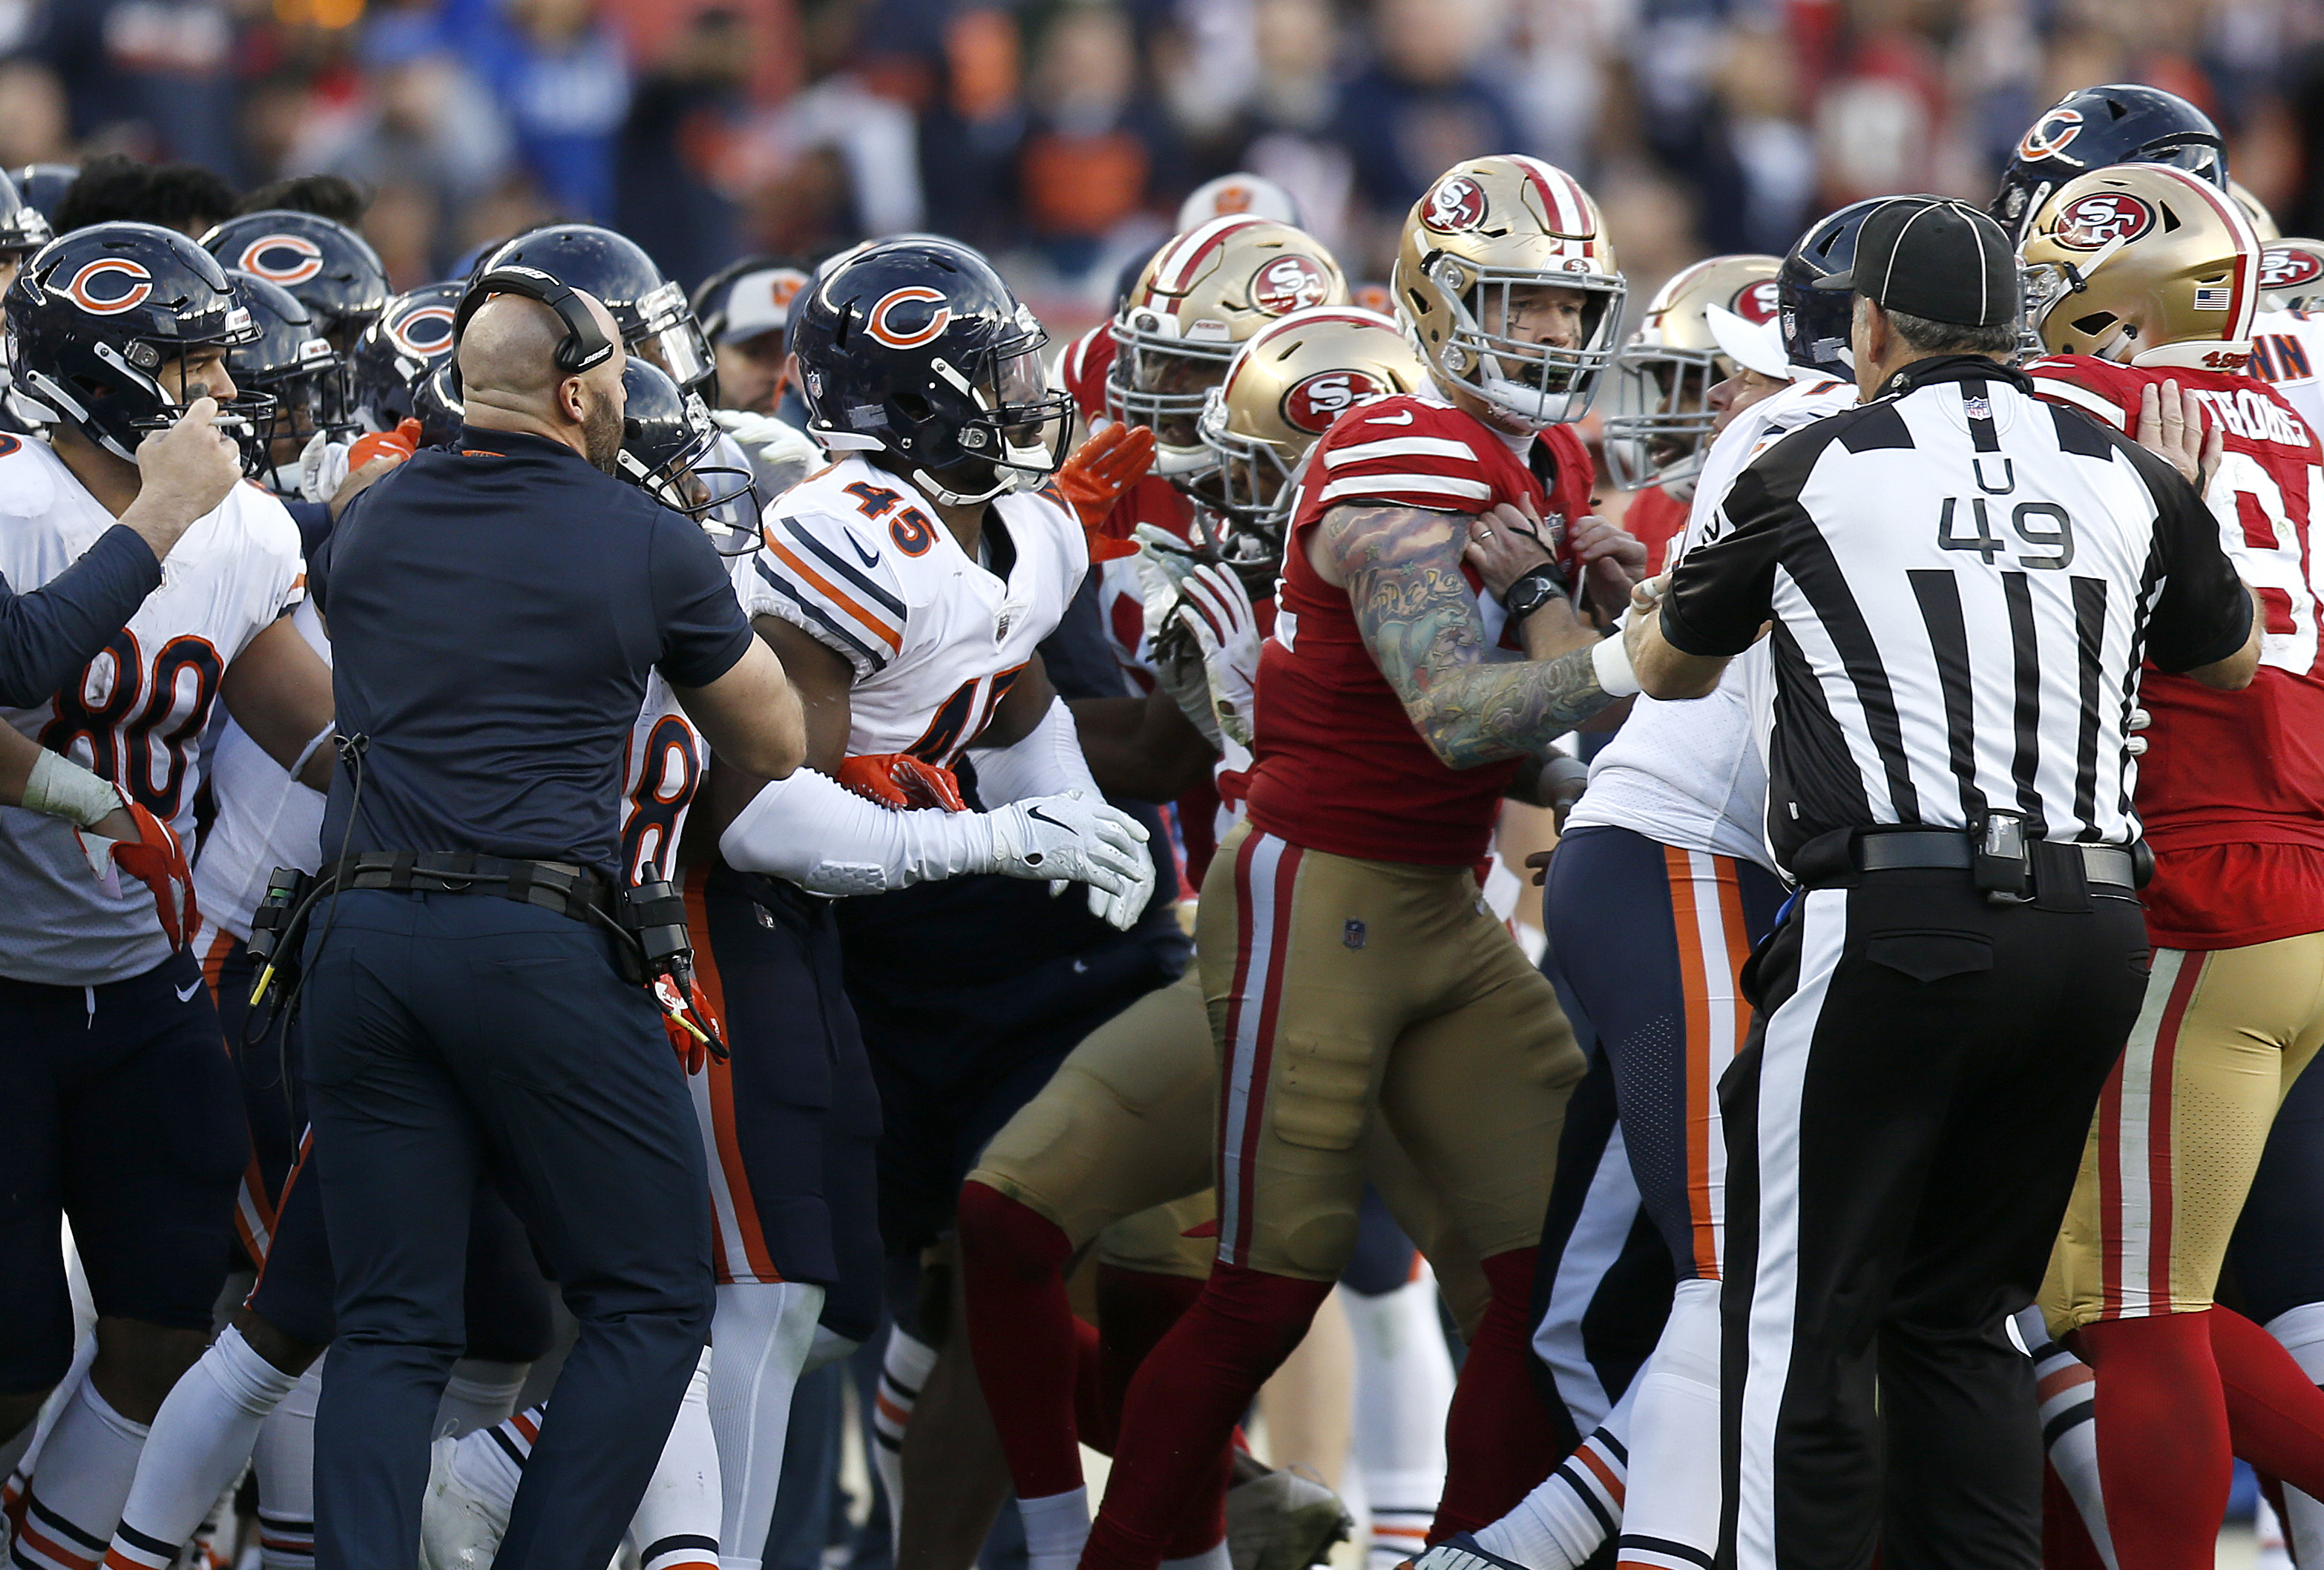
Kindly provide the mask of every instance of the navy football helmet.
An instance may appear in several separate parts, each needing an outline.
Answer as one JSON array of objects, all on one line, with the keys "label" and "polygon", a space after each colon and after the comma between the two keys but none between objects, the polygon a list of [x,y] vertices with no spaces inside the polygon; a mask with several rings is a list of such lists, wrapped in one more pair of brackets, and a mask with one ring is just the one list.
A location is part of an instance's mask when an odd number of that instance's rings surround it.
[{"label": "navy football helmet", "polygon": [[733,466],[721,453],[724,436],[697,393],[679,387],[665,372],[638,357],[627,359],[623,374],[625,405],[622,445],[617,459],[616,473],[669,508],[694,519],[723,540],[722,554],[745,554],[758,547],[757,509],[748,462]]},{"label": "navy football helmet", "polygon": [[75,165],[53,162],[42,162],[24,165],[6,171],[22,201],[37,211],[52,226],[56,211],[65,193],[78,178],[79,171]]},{"label": "navy football helmet", "polygon": [[2040,115],[2019,142],[1989,210],[2015,242],[2023,242],[2037,212],[2052,193],[2070,180],[2093,170],[2123,162],[2159,162],[2179,167],[2225,189],[2227,183],[2227,153],[2216,125],[2190,102],[2163,89],[2137,84],[2107,84],[2070,94]]},{"label": "navy football helmet", "polygon": [[351,351],[358,335],[376,319],[392,294],[383,263],[369,244],[348,227],[318,215],[290,210],[268,210],[235,217],[204,234],[201,244],[226,267],[252,274],[286,289],[305,305],[315,328],[342,356]]},{"label": "navy football helmet", "polygon": [[505,265],[530,266],[570,287],[592,295],[606,307],[619,327],[628,353],[654,364],[683,388],[696,388],[715,373],[715,359],[683,289],[665,277],[642,249],[627,237],[603,227],[583,224],[559,224],[537,229],[508,241],[482,263],[477,273]]},{"label": "navy football helmet", "polygon": [[253,476],[267,480],[279,494],[297,494],[299,456],[314,433],[345,425],[343,362],[335,349],[318,331],[305,306],[285,289],[249,273],[229,269],[226,274],[251,315],[256,336],[227,351],[226,368],[240,391],[269,395],[274,406],[265,418],[256,420],[245,448],[245,466]]},{"label": "navy football helmet", "polygon": [[1039,354],[1047,335],[985,258],[966,245],[934,236],[913,235],[869,243],[827,261],[793,304],[788,328],[814,438],[828,449],[883,451],[913,464],[912,478],[946,505],[982,502],[1055,473],[1064,462],[1075,406],[1067,393],[1047,390]]},{"label": "navy football helmet", "polygon": [[[25,263],[5,296],[13,398],[24,413],[37,421],[67,425],[117,457],[132,462],[143,432],[170,425],[183,413],[183,405],[156,377],[168,360],[176,359],[180,378],[189,349],[246,346],[259,336],[250,312],[213,256],[182,235],[157,226],[124,221],[92,225],[52,241]],[[244,392],[222,409],[221,428],[237,436],[272,411],[264,394]]]},{"label": "navy football helmet", "polygon": [[466,289],[464,282],[447,282],[426,284],[390,300],[374,322],[364,329],[349,356],[350,409],[353,420],[367,431],[392,431],[402,419],[419,417],[413,402],[414,391],[428,373],[446,362],[453,346],[456,309]]},{"label": "navy football helmet", "polygon": [[1858,238],[1866,217],[1889,198],[1872,198],[1849,205],[1814,224],[1784,258],[1777,282],[1780,330],[1787,357],[1794,365],[1812,367],[1846,382],[1855,379],[1849,346],[1850,326],[1856,295],[1853,291],[1823,291],[1813,287],[1821,279],[1852,267]]}]

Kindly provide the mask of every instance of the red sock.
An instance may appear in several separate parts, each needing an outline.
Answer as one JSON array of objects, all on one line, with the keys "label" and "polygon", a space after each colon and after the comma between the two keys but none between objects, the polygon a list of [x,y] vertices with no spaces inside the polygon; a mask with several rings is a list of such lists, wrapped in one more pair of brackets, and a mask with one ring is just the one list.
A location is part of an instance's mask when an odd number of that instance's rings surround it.
[{"label": "red sock", "polygon": [[2075,1332],[2074,1349],[2096,1371],[2094,1418],[2100,1476],[2109,1527],[2121,1570],[2182,1570],[2212,1563],[2230,1483],[2231,1454],[2226,1406],[2206,1313],[2191,1313],[2098,1322]]},{"label": "red sock", "polygon": [[1030,1208],[977,1181],[964,1182],[957,1210],[967,1334],[976,1371],[1019,1498],[1042,1498],[1083,1486],[1075,1418],[1077,1333],[1061,1270],[1072,1250],[1065,1233]]},{"label": "red sock", "polygon": [[2312,1383],[2292,1355],[2261,1326],[2227,1308],[2215,1307],[2209,1311],[2210,1343],[2224,1395],[2234,1452],[2256,1469],[2312,1495],[2324,1495],[2324,1392]]},{"label": "red sock", "polygon": [[1528,1247],[1499,1253],[1480,1261],[1492,1293],[1461,1371],[1447,1419],[1447,1480],[1428,1541],[1433,1545],[1457,1531],[1474,1530],[1505,1516],[1564,1458],[1556,1439],[1569,1426],[1544,1404],[1528,1367],[1531,1299],[1536,1250]]},{"label": "red sock", "polygon": [[1097,1327],[1076,1316],[1074,1321],[1075,1342],[1074,1412],[1079,1442],[1111,1456],[1118,1414],[1106,1410],[1106,1393],[1103,1388],[1101,1334]]},{"label": "red sock", "polygon": [[1132,1378],[1148,1355],[1203,1292],[1204,1281],[1195,1279],[1137,1270],[1100,1262],[1095,1281],[1101,1363],[1099,1413],[1103,1445],[1085,1435],[1084,1441],[1111,1456],[1120,1427],[1122,1406]]},{"label": "red sock", "polygon": [[2054,1469],[2045,1463],[2043,1470],[2042,1570],[2105,1570],[2105,1565],[2072,1498]]},{"label": "red sock", "polygon": [[1148,1356],[1130,1384],[1109,1484],[1081,1563],[1083,1570],[1154,1570],[1168,1552],[1227,1448],[1232,1431],[1259,1390],[1300,1340],[1333,1283],[1301,1280],[1222,1264],[1215,1269],[1200,1297]]}]

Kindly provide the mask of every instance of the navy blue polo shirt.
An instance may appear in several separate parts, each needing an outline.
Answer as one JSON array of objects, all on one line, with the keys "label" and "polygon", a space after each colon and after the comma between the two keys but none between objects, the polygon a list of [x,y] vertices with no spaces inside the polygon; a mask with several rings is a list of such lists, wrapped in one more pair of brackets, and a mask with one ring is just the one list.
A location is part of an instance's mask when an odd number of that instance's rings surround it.
[{"label": "navy blue polo shirt", "polygon": [[575,862],[613,872],[624,750],[651,668],[679,687],[701,687],[726,672],[744,655],[752,636],[716,552],[699,527],[549,439],[512,432],[465,428],[450,448],[422,450],[354,499],[310,566],[310,585],[331,633],[337,730],[367,736],[360,807],[348,825],[354,780],[344,767],[335,773],[320,842],[326,860],[366,851],[447,851]]}]

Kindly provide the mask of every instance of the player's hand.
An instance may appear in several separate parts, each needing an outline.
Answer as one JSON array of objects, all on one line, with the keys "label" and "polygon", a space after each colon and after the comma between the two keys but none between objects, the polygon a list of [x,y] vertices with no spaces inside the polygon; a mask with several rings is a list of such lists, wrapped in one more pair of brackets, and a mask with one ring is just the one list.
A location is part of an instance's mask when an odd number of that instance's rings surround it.
[{"label": "player's hand", "polygon": [[1570,553],[1582,570],[1585,597],[1607,622],[1619,615],[1630,598],[1633,588],[1646,576],[1648,554],[1646,545],[1621,527],[1591,514],[1575,522],[1566,540]]},{"label": "player's hand", "polygon": [[1150,428],[1110,422],[1099,426],[1079,445],[1056,474],[1053,485],[1078,515],[1088,537],[1091,560],[1096,562],[1130,555],[1137,547],[1119,533],[1109,532],[1107,526],[1120,495],[1149,473],[1155,454],[1155,437]]},{"label": "player's hand", "polygon": [[2142,734],[2151,726],[2153,721],[2151,713],[2143,707],[2134,706],[2129,712],[2126,726],[2125,752],[2130,756],[2140,757],[2146,753],[2150,744],[2147,738]]},{"label": "player's hand", "polygon": [[1525,859],[1524,865],[1532,871],[1531,884],[1536,887],[1543,887],[1545,882],[1545,876],[1551,859],[1554,853],[1554,849],[1531,852]]},{"label": "player's hand", "polygon": [[669,974],[656,975],[651,989],[669,1043],[688,1076],[700,1074],[711,1057],[724,1062],[729,1055],[723,1040],[724,1026],[710,1010],[698,987],[689,980],[683,988]]},{"label": "player's hand", "polygon": [[754,484],[762,498],[779,495],[827,461],[821,448],[798,429],[773,416],[747,411],[711,410],[711,419],[736,440],[751,465]]},{"label": "player's hand", "polygon": [[1206,689],[1219,731],[1247,749],[1253,745],[1252,720],[1260,646],[1255,608],[1238,574],[1221,564],[1203,563],[1184,579],[1182,603],[1176,614],[1201,651]]},{"label": "player's hand", "polygon": [[2151,383],[2142,388],[2136,439],[2140,445],[2167,459],[2199,493],[2206,493],[2223,454],[2224,433],[2219,422],[2206,420],[2200,400],[2190,391],[2184,392],[2175,379],[2166,379],[2159,390]]},{"label": "player's hand", "polygon": [[1029,880],[1080,882],[1089,886],[1091,910],[1120,930],[1127,930],[1137,920],[1154,888],[1155,873],[1152,859],[1144,847],[1148,833],[1138,821],[1101,800],[1087,799],[1080,790],[1070,791],[1006,804],[987,816],[992,827],[995,872]]},{"label": "player's hand", "polygon": [[968,811],[953,771],[906,753],[864,755],[844,759],[835,777],[841,785],[883,806],[900,810],[934,808],[952,812]]},{"label": "player's hand", "polygon": [[[330,518],[336,522],[350,502],[376,480],[414,455],[421,438],[421,428],[418,420],[405,419],[393,432],[366,434],[339,453],[336,466],[344,473],[327,495]],[[307,486],[302,454],[302,494]]]},{"label": "player's hand", "polygon": [[[218,402],[206,395],[194,400],[171,427],[147,434],[137,448],[140,485],[135,508],[145,526],[139,530],[152,542],[152,529],[166,530],[170,544],[195,522],[218,507],[243,476],[241,448],[217,429]],[[156,544],[157,556],[167,550],[168,545]]]},{"label": "player's hand", "polygon": [[1464,559],[1476,568],[1487,589],[1498,599],[1525,573],[1556,559],[1557,538],[1529,508],[1524,511],[1508,503],[1498,503],[1489,511],[1469,518]]},{"label": "player's hand", "polygon": [[175,832],[151,811],[121,794],[121,808],[88,829],[75,828],[73,832],[100,883],[111,895],[120,893],[119,874],[124,872],[145,884],[154,898],[161,926],[173,950],[184,947],[198,923],[198,914],[194,889],[183,846]]}]

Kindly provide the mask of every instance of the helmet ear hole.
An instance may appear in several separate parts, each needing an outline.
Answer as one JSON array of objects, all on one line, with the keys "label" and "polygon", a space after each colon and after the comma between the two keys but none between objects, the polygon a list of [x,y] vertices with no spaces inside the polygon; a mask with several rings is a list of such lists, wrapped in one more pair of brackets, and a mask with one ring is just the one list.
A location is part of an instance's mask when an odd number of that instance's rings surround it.
[{"label": "helmet ear hole", "polygon": [[2119,319],[2115,314],[2108,312],[2096,312],[2075,319],[2070,324],[2075,332],[2089,337],[2095,337],[2104,332]]},{"label": "helmet ear hole", "polygon": [[917,423],[927,420],[933,417],[934,411],[927,401],[918,392],[902,389],[892,395],[892,402],[906,418]]}]

